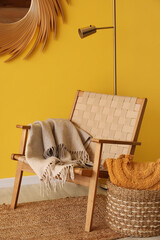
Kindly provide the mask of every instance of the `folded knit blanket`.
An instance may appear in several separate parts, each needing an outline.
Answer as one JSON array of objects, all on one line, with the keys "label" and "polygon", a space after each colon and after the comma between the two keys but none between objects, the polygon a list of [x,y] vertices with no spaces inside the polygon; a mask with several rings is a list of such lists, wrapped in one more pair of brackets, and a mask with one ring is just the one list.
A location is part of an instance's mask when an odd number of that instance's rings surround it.
[{"label": "folded knit blanket", "polygon": [[108,169],[109,176],[112,183],[118,186],[127,188],[131,189],[158,190],[160,189],[160,159],[155,162],[133,162],[133,156],[129,155],[122,155],[117,159],[106,159],[103,166]]},{"label": "folded knit blanket", "polygon": [[26,146],[26,160],[31,167],[40,179],[42,184],[43,182],[49,191],[52,185],[56,191],[57,179],[62,180],[58,182],[63,185],[69,176],[72,179],[74,179],[74,174],[73,167],[78,166],[84,167],[85,163],[89,162],[89,156],[85,149],[88,145],[90,141],[90,137],[87,133],[80,129],[75,127],[69,120],[61,119],[49,119],[45,121],[37,121],[30,125],[31,129],[29,130],[29,134]]}]

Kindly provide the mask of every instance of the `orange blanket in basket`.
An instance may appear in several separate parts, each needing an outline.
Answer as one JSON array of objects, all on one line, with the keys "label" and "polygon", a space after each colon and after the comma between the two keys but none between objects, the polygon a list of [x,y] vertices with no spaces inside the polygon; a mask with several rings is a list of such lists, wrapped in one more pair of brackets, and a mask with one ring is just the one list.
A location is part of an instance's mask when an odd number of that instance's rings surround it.
[{"label": "orange blanket in basket", "polygon": [[143,163],[133,162],[133,156],[129,155],[122,155],[117,159],[106,159],[104,163],[104,168],[107,168],[110,178],[111,182],[116,185],[119,186],[132,189],[141,189],[156,190],[160,189],[160,159],[155,162],[149,162]]}]

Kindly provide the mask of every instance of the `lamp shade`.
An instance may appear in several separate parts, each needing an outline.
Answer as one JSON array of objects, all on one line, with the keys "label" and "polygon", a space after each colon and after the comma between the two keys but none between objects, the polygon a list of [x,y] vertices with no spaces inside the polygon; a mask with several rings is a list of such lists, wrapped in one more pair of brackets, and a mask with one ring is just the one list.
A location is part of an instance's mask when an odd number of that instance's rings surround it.
[{"label": "lamp shade", "polygon": [[88,26],[90,27],[80,28],[79,27],[78,32],[81,38],[87,37],[87,36],[92,34],[95,33],[96,33],[96,27],[92,25]]}]

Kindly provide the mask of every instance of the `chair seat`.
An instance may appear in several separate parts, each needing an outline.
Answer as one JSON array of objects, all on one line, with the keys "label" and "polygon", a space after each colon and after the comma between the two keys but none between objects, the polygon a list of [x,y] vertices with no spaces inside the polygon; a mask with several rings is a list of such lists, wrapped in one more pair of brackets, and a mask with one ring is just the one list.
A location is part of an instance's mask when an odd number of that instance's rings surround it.
[{"label": "chair seat", "polygon": [[[91,177],[93,172],[93,169],[91,168],[87,169],[89,168],[83,168],[75,167],[74,169],[74,173],[81,176]],[[21,162],[28,166],[30,168],[31,168],[28,163],[25,156],[18,154],[12,154],[12,157],[10,157],[14,160],[20,161]],[[108,177],[108,171],[107,171],[103,169],[101,169],[99,173],[99,177],[101,178],[105,178]]]}]

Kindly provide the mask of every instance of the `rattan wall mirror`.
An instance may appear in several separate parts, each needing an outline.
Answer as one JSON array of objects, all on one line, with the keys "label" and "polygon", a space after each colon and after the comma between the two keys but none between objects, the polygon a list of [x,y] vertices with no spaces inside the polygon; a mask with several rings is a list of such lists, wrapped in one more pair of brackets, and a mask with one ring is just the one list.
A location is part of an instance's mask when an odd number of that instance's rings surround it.
[{"label": "rattan wall mirror", "polygon": [[50,32],[53,31],[54,33],[54,37],[56,37],[57,27],[57,18],[59,14],[64,21],[64,13],[62,5],[61,0],[0,0],[0,56],[7,54],[11,55],[5,62],[11,61],[22,53],[27,47],[33,38],[35,39],[33,45],[31,49],[25,57],[26,58],[31,55],[31,53],[35,50],[37,46],[41,43],[43,44],[42,49],[43,50],[47,42],[48,37]]}]

